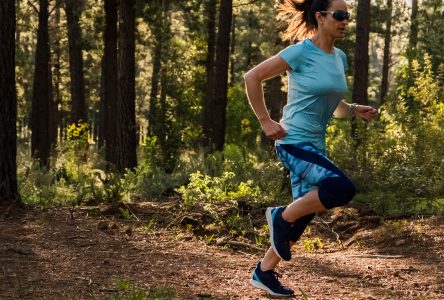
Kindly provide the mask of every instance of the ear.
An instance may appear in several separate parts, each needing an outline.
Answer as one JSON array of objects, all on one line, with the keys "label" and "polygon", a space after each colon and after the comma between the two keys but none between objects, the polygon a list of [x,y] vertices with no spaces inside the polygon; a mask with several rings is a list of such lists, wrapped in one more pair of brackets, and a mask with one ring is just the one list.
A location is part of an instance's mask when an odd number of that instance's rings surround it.
[{"label": "ear", "polygon": [[319,24],[323,23],[321,22],[322,20],[321,21],[322,17],[322,14],[318,11],[316,12],[315,13],[315,17],[317,21],[318,25]]}]

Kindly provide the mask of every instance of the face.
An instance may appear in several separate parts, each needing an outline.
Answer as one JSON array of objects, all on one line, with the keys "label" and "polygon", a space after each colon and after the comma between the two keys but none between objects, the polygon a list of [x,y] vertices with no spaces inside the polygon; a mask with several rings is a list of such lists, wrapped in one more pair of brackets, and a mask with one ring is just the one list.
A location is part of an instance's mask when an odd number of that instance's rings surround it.
[{"label": "face", "polygon": [[344,37],[346,32],[346,28],[348,21],[345,17],[345,13],[348,13],[347,4],[342,0],[333,0],[327,10],[329,12],[325,13],[317,12],[316,14],[318,22],[318,29],[326,34],[330,35],[334,38],[340,38]]}]

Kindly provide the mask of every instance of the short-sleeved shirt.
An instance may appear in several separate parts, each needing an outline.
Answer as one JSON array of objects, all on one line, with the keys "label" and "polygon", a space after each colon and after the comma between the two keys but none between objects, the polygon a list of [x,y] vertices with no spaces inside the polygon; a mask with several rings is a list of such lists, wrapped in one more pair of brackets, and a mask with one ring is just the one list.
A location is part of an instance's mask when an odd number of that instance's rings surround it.
[{"label": "short-sleeved shirt", "polygon": [[276,141],[277,144],[295,144],[306,142],[313,144],[317,148],[323,150],[325,146],[326,133],[327,125],[341,99],[347,91],[347,85],[345,76],[345,72],[347,68],[347,59],[345,53],[341,50],[335,47],[333,53],[327,53],[316,46],[309,38],[305,40],[290,46],[280,52],[279,55],[287,62],[291,69],[287,71],[288,79],[288,96],[287,103],[283,109],[283,115],[280,122],[288,133],[283,139]]}]

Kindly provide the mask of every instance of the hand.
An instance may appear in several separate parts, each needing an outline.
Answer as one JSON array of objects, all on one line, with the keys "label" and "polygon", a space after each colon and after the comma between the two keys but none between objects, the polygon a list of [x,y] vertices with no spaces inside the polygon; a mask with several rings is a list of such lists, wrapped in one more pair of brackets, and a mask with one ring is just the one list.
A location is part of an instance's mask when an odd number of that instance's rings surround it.
[{"label": "hand", "polygon": [[281,126],[281,124],[271,119],[268,119],[268,120],[261,122],[261,127],[267,137],[273,140],[277,140],[281,139],[287,135],[287,131]]},{"label": "hand", "polygon": [[370,106],[364,105],[353,105],[352,110],[355,116],[359,117],[368,121],[375,119],[378,113],[377,109],[374,108]]}]

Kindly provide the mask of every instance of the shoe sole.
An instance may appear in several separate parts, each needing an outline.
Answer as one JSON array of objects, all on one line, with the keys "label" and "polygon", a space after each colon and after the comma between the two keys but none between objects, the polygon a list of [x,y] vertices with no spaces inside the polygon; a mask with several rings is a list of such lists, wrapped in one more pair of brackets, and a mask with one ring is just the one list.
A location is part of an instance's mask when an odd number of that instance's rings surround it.
[{"label": "shoe sole", "polygon": [[273,222],[271,214],[272,208],[267,208],[266,213],[266,218],[269,229],[270,235],[270,243],[276,255],[283,260],[284,260],[279,254],[275,246],[273,236]]},{"label": "shoe sole", "polygon": [[251,286],[264,290],[269,294],[273,296],[282,297],[291,297],[295,295],[293,294],[287,295],[283,294],[279,294],[274,292],[267,287],[261,283],[252,279],[250,281]]}]

